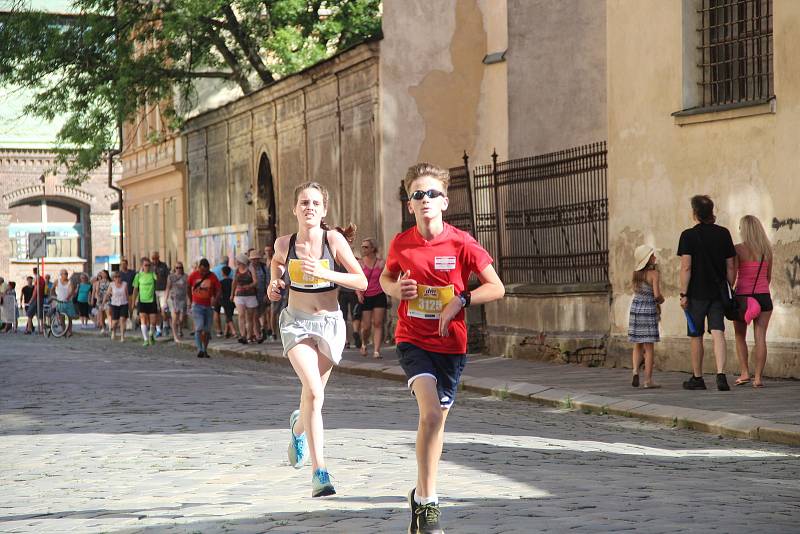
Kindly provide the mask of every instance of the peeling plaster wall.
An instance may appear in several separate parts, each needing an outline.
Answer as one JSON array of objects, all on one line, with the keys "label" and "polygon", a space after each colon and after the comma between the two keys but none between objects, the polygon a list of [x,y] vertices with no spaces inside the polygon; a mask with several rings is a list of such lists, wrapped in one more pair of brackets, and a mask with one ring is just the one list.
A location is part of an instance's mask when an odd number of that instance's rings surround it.
[{"label": "peeling plaster wall", "polygon": [[[608,127],[609,133],[610,275],[614,290],[611,334],[621,338],[627,332],[632,254],[637,244],[648,243],[656,246],[667,300],[663,307],[662,338],[668,338],[657,349],[661,362],[671,367],[688,368],[688,344],[685,339],[685,322],[678,304],[678,277],[679,257],[675,256],[680,231],[692,225],[689,198],[695,194],[708,194],[715,200],[718,223],[729,228],[735,242],[739,242],[738,221],[745,213],[761,218],[775,247],[772,289],[775,306],[767,338],[771,345],[767,373],[780,376],[800,376],[800,365],[795,361],[800,334],[800,196],[797,187],[797,173],[800,168],[800,73],[795,52],[800,46],[800,3],[793,0],[774,0],[774,58],[776,113],[678,126],[671,113],[682,109],[682,2],[608,0]],[[737,366],[733,345],[728,345],[728,367],[733,371]],[[728,323],[727,335],[732,336],[733,327]],[[714,360],[707,353],[706,364]],[[670,337],[681,342],[669,343]]]},{"label": "peeling plaster wall", "polygon": [[[505,88],[501,86],[503,68],[483,65],[482,61],[488,50],[488,35],[496,35],[494,46],[502,42],[505,7],[505,1],[492,2],[475,0],[443,0],[435,2],[420,0],[388,0],[383,7],[383,40],[381,44],[380,71],[381,101],[380,106],[381,150],[380,159],[381,187],[380,196],[384,208],[383,244],[387,245],[400,228],[399,188],[408,166],[424,160],[446,167],[461,165],[463,152],[473,155],[480,140],[481,150],[485,151],[494,137],[503,142],[507,135],[504,101]],[[487,115],[498,116],[496,121],[479,124],[479,118]],[[490,68],[493,72],[491,83],[485,83]]]}]

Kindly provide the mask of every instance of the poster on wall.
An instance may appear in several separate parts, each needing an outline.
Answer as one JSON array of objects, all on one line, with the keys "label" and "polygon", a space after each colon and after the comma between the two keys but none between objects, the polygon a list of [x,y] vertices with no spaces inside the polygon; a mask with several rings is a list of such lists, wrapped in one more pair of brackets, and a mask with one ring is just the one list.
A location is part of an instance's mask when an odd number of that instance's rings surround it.
[{"label": "poster on wall", "polygon": [[212,265],[216,264],[222,256],[228,256],[230,266],[234,265],[233,260],[236,254],[247,252],[251,245],[251,226],[246,224],[209,228],[198,230],[191,230],[186,232],[187,248],[187,255],[193,265],[202,258],[207,258]]}]

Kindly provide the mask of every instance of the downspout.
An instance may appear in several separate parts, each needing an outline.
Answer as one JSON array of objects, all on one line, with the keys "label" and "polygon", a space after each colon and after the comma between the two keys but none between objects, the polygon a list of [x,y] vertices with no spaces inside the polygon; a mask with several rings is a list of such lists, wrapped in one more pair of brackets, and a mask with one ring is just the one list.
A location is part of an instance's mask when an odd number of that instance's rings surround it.
[{"label": "downspout", "polygon": [[118,213],[119,221],[120,243],[120,248],[119,253],[121,257],[125,256],[124,251],[124,229],[123,225],[124,217],[123,190],[112,183],[113,177],[113,157],[122,153],[122,127],[119,125],[119,141],[120,147],[117,149],[110,149],[108,153],[108,187],[117,192],[118,198]]}]

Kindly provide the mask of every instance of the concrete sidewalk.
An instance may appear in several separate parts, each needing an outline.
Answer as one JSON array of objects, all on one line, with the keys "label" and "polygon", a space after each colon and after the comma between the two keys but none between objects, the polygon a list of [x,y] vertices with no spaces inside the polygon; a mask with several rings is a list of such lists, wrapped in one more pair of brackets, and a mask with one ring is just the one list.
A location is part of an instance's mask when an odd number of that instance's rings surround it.
[{"label": "concrete sidewalk", "polygon": [[[727,436],[800,446],[800,382],[792,380],[765,380],[766,387],[761,389],[733,385],[734,376],[728,375],[731,392],[717,392],[713,376],[707,376],[708,391],[685,391],[681,385],[689,374],[672,372],[655,372],[654,380],[663,388],[652,390],[631,387],[631,372],[627,369],[590,368],[571,364],[546,363],[471,354],[461,382],[464,390],[506,398],[514,398],[567,409],[579,409],[591,413],[617,415]],[[386,347],[381,360],[363,357],[355,350],[345,350],[338,372],[402,381],[407,379],[398,364],[394,347]],[[221,354],[287,364],[280,343],[267,341],[263,344],[242,345],[234,341],[214,338],[209,348],[211,354]],[[193,342],[187,339],[180,344],[194,350]],[[85,331],[76,330],[76,334],[95,334],[95,330]]]}]

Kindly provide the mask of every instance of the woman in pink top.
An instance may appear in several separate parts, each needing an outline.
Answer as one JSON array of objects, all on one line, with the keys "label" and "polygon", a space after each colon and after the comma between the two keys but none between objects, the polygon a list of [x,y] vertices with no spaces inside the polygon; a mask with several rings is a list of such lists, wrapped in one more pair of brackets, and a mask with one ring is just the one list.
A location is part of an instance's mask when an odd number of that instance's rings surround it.
[{"label": "woman in pink top", "polygon": [[383,339],[383,325],[388,304],[387,298],[380,284],[380,277],[386,262],[377,256],[378,248],[374,238],[366,238],[361,245],[361,255],[360,264],[368,282],[367,290],[363,291],[357,291],[357,296],[362,309],[361,328],[362,345],[360,349],[361,356],[366,356],[370,326],[372,330],[374,348],[373,357],[377,359],[382,358],[380,351]]},{"label": "woman in pink top", "polygon": [[748,349],[746,341],[747,325],[752,320],[754,328],[755,353],[755,367],[752,382],[753,387],[758,388],[764,387],[762,374],[765,366],[767,354],[766,334],[773,307],[769,288],[772,268],[772,246],[759,219],[751,215],[746,215],[740,220],[739,229],[742,243],[735,245],[737,254],[735,261],[737,270],[736,295],[747,295],[747,306],[745,314],[745,321],[734,321],[736,349],[740,364],[740,376],[735,382],[736,386],[751,383],[748,361]]}]

